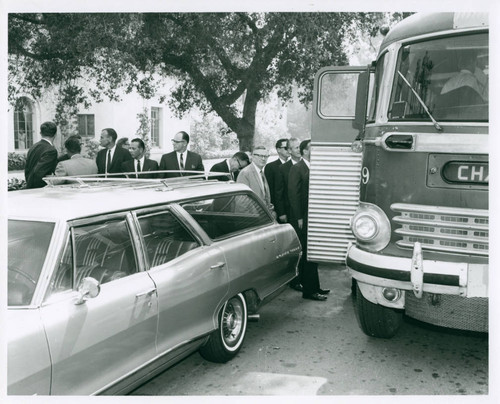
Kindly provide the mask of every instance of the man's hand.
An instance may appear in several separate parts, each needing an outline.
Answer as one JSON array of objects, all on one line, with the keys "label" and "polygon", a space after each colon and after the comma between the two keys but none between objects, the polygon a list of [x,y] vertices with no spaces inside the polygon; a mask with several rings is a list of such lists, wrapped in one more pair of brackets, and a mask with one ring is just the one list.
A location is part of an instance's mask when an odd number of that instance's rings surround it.
[{"label": "man's hand", "polygon": [[303,227],[303,219],[298,219],[298,227],[301,231]]},{"label": "man's hand", "polygon": [[279,216],[279,221],[282,223],[286,223],[287,221],[287,217],[286,215],[283,215]]}]

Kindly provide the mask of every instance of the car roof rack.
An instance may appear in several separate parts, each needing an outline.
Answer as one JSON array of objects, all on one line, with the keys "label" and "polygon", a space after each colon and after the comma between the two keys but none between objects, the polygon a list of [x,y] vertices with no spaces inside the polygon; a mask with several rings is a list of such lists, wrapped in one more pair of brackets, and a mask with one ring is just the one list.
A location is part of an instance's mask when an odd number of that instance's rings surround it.
[{"label": "car roof rack", "polygon": [[217,172],[201,173],[198,171],[176,170],[158,170],[154,171],[148,171],[147,174],[156,174],[179,173],[183,176],[178,177],[149,179],[151,178],[135,178],[137,172],[131,172],[89,175],[67,176],[52,176],[42,177],[47,184],[47,188],[60,188],[94,189],[94,190],[106,188],[128,188],[139,189],[161,187],[156,190],[163,191],[168,191],[173,189],[204,185],[212,184],[219,181],[212,177],[230,176],[230,173],[224,172]]}]

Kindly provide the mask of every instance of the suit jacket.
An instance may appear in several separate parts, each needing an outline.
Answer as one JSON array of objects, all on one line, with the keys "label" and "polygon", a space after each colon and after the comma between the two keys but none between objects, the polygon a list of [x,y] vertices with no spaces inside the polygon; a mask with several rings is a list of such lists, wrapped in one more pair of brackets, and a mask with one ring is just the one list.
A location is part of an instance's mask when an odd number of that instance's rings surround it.
[{"label": "suit jacket", "polygon": [[[220,162],[215,164],[214,164],[210,170],[210,172],[224,172],[229,173],[230,171],[228,165],[227,160],[224,160]],[[233,179],[234,178],[231,176],[226,176],[220,175],[222,176],[213,177],[209,177],[209,179],[216,179],[220,181],[228,181]],[[235,180],[237,178],[235,177],[234,177]]]},{"label": "suit jacket", "polygon": [[283,164],[279,158],[278,159],[269,163],[265,166],[264,172],[270,189],[271,197],[271,201],[274,205],[276,204],[275,197],[275,179],[276,179],[279,168]]},{"label": "suit jacket", "polygon": [[275,180],[275,189],[274,193],[275,207],[276,212],[278,217],[285,215],[287,216],[287,220],[290,220],[290,205],[288,195],[288,185],[289,173],[292,166],[294,166],[292,159],[289,159],[288,161],[280,166],[279,167],[276,173]]},{"label": "suit jacket", "polygon": [[[197,171],[204,172],[204,168],[201,157],[199,154],[189,151],[185,151],[184,169],[187,171]],[[179,164],[177,159],[176,152],[174,151],[169,153],[162,155],[160,162],[159,169],[162,170],[180,170]],[[160,178],[168,178],[179,177],[183,175],[180,173],[162,173]]]},{"label": "suit jacket", "polygon": [[296,221],[303,218],[304,224],[304,228],[307,228],[308,208],[309,186],[309,169],[304,160],[301,160],[300,162],[290,168],[288,180],[288,195],[290,206],[290,211],[291,221]]},{"label": "suit jacket", "polygon": [[[122,173],[122,163],[129,160],[133,159],[128,150],[121,147],[116,147],[115,150],[108,173]],[[98,169],[98,174],[104,174],[106,171],[106,161],[107,147],[98,152],[96,158],[96,162]]]},{"label": "suit jacket", "polygon": [[[146,173],[149,171],[158,171],[158,164],[155,160],[144,158],[144,165],[141,169],[141,173],[144,172],[144,174],[138,174],[138,178],[148,178],[152,179],[157,178],[158,174],[152,173]],[[135,172],[136,159],[131,159],[133,160],[128,160],[122,163],[122,172]],[[126,175],[130,178],[135,178],[135,175]]]},{"label": "suit jacket", "polygon": [[237,178],[237,182],[245,184],[251,188],[266,204],[270,208],[272,208],[271,204],[269,186],[264,174],[263,179],[265,190],[263,190],[255,164],[251,162],[251,164],[241,170]]},{"label": "suit jacket", "polygon": [[40,188],[48,185],[41,179],[44,177],[53,174],[57,164],[57,151],[55,147],[51,145],[48,141],[40,140],[31,147],[28,152],[27,155],[25,167],[25,172],[26,188]]},{"label": "suit jacket", "polygon": [[[98,170],[95,161],[84,157],[79,154],[75,154],[70,158],[59,162],[56,167],[55,172],[55,176],[69,176],[88,175],[97,174]],[[72,181],[62,180],[54,180],[52,184],[61,184],[66,183]]]}]

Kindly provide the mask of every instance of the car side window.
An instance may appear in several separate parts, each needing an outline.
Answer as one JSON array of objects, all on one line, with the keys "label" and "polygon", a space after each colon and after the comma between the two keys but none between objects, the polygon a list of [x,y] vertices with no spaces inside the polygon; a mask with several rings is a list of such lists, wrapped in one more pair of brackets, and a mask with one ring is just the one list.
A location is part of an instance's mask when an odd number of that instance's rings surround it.
[{"label": "car side window", "polygon": [[243,232],[247,230],[271,224],[273,221],[263,207],[249,194],[238,194],[236,195],[227,195],[196,201],[187,202],[181,205],[197,222],[205,231],[210,238],[215,240],[226,237],[231,234]]},{"label": "car side window", "polygon": [[[61,262],[50,283],[49,296],[67,290],[76,289],[84,277],[91,277],[103,284],[136,273],[138,267],[134,249],[132,245],[130,233],[125,218],[101,223],[72,228],[73,238],[69,237]],[[77,264],[73,269],[73,262]],[[75,261],[72,260],[75,253]]]},{"label": "car side window", "polygon": [[142,233],[147,256],[151,267],[155,267],[166,263],[178,257],[199,246],[197,241],[173,215],[170,211],[160,212],[141,216],[138,219]]}]

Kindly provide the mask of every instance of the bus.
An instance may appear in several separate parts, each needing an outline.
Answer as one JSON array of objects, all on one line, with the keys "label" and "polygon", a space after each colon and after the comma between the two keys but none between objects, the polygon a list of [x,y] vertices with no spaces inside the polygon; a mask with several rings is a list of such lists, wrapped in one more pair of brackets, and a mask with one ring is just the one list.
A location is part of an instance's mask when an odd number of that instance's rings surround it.
[{"label": "bus", "polygon": [[383,39],[376,60],[366,67],[324,67],[315,76],[313,104],[308,244],[308,256],[315,262],[345,262],[352,276],[358,321],[364,333],[373,337],[390,338],[398,332],[404,315],[442,327],[483,332],[488,331],[488,250],[489,246],[488,207],[488,82],[489,76],[488,15],[483,13],[417,13],[401,21]]}]

